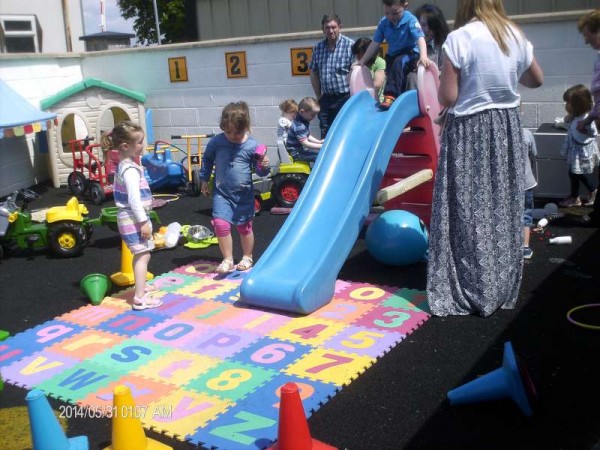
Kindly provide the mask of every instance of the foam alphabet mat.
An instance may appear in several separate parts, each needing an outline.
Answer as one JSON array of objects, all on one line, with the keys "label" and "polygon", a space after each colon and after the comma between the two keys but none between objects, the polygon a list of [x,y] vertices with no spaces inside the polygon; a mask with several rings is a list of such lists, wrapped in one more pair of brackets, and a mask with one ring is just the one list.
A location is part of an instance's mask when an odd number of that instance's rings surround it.
[{"label": "foam alphabet mat", "polygon": [[225,277],[214,275],[214,262],[199,261],[158,276],[152,281],[164,302],[160,308],[134,312],[127,302],[132,296],[132,288],[104,299],[100,305],[82,307],[0,342],[0,370],[6,382],[29,389],[38,388],[50,396],[81,407],[72,410],[98,417],[111,410],[114,386],[125,385],[130,388],[143,426],[172,437],[206,447],[223,449],[266,448],[277,438],[280,387],[289,382],[297,383],[307,417],[356,378],[430,317],[425,294],[421,291],[337,280],[333,301],[307,317],[252,308],[239,302],[239,287],[245,273],[233,272]]}]

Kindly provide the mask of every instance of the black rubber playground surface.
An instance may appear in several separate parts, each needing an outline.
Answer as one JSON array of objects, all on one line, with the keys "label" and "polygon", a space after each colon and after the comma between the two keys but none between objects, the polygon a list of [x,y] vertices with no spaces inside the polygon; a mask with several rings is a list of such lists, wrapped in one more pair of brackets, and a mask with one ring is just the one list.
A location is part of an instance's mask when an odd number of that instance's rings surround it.
[{"label": "black rubber playground surface", "polygon": [[[600,439],[599,332],[571,324],[566,317],[568,311],[579,305],[599,303],[600,266],[599,261],[600,237],[597,228],[583,226],[576,216],[587,212],[585,207],[567,211],[566,217],[552,221],[547,230],[554,236],[571,235],[572,245],[548,245],[547,235],[532,234],[533,260],[526,261],[519,303],[514,311],[500,310],[490,318],[468,317],[432,318],[318,410],[308,421],[312,436],[340,449],[592,449]],[[79,281],[91,272],[111,274],[120,269],[120,237],[106,227],[95,227],[93,240],[78,259],[57,259],[47,251],[9,253],[0,263],[0,329],[16,334],[90,302],[79,290]],[[533,416],[527,419],[511,400],[452,407],[445,398],[448,391],[501,366],[504,342],[511,342],[521,362],[526,365],[535,383],[538,397]],[[338,278],[417,289],[425,289],[425,264],[408,267],[385,267],[370,256],[363,240],[358,239]],[[209,225],[211,204],[208,199],[184,196],[157,210],[163,225],[172,222]],[[198,259],[221,260],[217,245],[195,251],[179,245],[176,249],[154,252],[149,270],[159,274]],[[67,436],[88,435],[91,449],[102,449],[111,442],[111,425],[108,419],[71,419]],[[256,257],[260,257],[287,217],[264,212],[255,218]],[[64,204],[71,196],[68,189],[42,185],[34,188],[43,197],[30,206],[35,209]],[[0,395],[0,410],[25,405],[26,390],[6,384]],[[600,327],[600,311],[592,308],[575,313],[578,320]],[[6,423],[0,422],[0,448],[15,448]],[[180,450],[195,447],[148,431],[149,436]],[[92,218],[98,215],[101,208],[86,202]],[[241,253],[236,238],[236,257]],[[50,400],[55,408],[61,403]],[[110,200],[102,206],[113,206]]]}]

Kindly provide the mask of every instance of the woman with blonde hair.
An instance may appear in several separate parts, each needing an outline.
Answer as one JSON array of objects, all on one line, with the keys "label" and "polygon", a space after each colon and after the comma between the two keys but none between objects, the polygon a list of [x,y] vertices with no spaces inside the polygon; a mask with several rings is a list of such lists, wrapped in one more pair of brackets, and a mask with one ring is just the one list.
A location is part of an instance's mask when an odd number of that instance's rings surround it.
[{"label": "woman with blonde hair", "polygon": [[491,315],[499,308],[513,309],[517,301],[522,275],[523,236],[522,227],[525,160],[519,108],[520,100],[518,83],[534,88],[543,84],[543,73],[533,54],[533,48],[519,28],[507,17],[501,0],[459,0],[455,21],[455,30],[449,34],[442,48],[444,53],[438,99],[442,105],[448,107],[448,117],[442,135],[440,156],[436,176],[432,212],[427,287],[428,300],[433,314],[440,316],[478,314],[484,317]]}]

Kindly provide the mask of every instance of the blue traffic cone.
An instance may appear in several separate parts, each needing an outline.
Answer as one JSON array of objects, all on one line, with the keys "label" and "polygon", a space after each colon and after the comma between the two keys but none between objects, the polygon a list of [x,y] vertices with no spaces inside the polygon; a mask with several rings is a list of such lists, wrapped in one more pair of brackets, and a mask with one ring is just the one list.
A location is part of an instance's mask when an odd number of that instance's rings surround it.
[{"label": "blue traffic cone", "polygon": [[[510,341],[504,344],[503,366],[468,383],[463,385],[448,392],[447,396],[451,404],[455,405],[496,400],[510,397],[514,400],[525,416],[531,416],[533,413],[526,388],[527,388],[531,397],[535,397],[535,388],[524,368],[518,364]],[[527,384],[523,383],[522,376],[524,376]]]},{"label": "blue traffic cone", "polygon": [[89,450],[89,445],[87,436],[80,436],[68,439],[65,434],[48,401],[42,390],[34,389],[27,394],[26,398],[29,416],[32,441],[34,450]]}]

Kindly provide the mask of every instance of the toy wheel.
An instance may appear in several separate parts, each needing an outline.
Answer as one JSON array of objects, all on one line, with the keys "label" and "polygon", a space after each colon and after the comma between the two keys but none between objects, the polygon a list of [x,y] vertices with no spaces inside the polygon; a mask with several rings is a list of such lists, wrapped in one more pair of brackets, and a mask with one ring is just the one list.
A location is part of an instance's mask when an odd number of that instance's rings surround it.
[{"label": "toy wheel", "polygon": [[191,191],[193,196],[199,196],[201,192],[201,182],[198,169],[196,169],[192,171],[192,182]]},{"label": "toy wheel", "polygon": [[67,181],[69,189],[73,194],[77,196],[82,195],[86,191],[88,182],[85,176],[81,173],[77,171],[72,171],[68,176]]},{"label": "toy wheel", "polygon": [[85,238],[85,242],[88,243],[90,242],[93,235],[93,226],[90,224],[84,224]]},{"label": "toy wheel", "polygon": [[275,197],[278,204],[283,207],[292,208],[296,202],[307,180],[307,176],[300,174],[285,174],[278,178],[275,184]]},{"label": "toy wheel", "polygon": [[259,194],[255,194],[254,199],[254,210],[255,214],[259,214],[261,212],[263,205],[263,201],[260,195]]},{"label": "toy wheel", "polygon": [[83,226],[79,223],[75,222],[57,222],[49,226],[48,236],[50,249],[57,255],[61,257],[74,257],[81,254],[86,241],[86,233]]},{"label": "toy wheel", "polygon": [[92,200],[92,202],[96,205],[100,205],[105,201],[106,197],[105,193],[100,184],[96,182],[92,182],[90,186],[90,193]]}]

